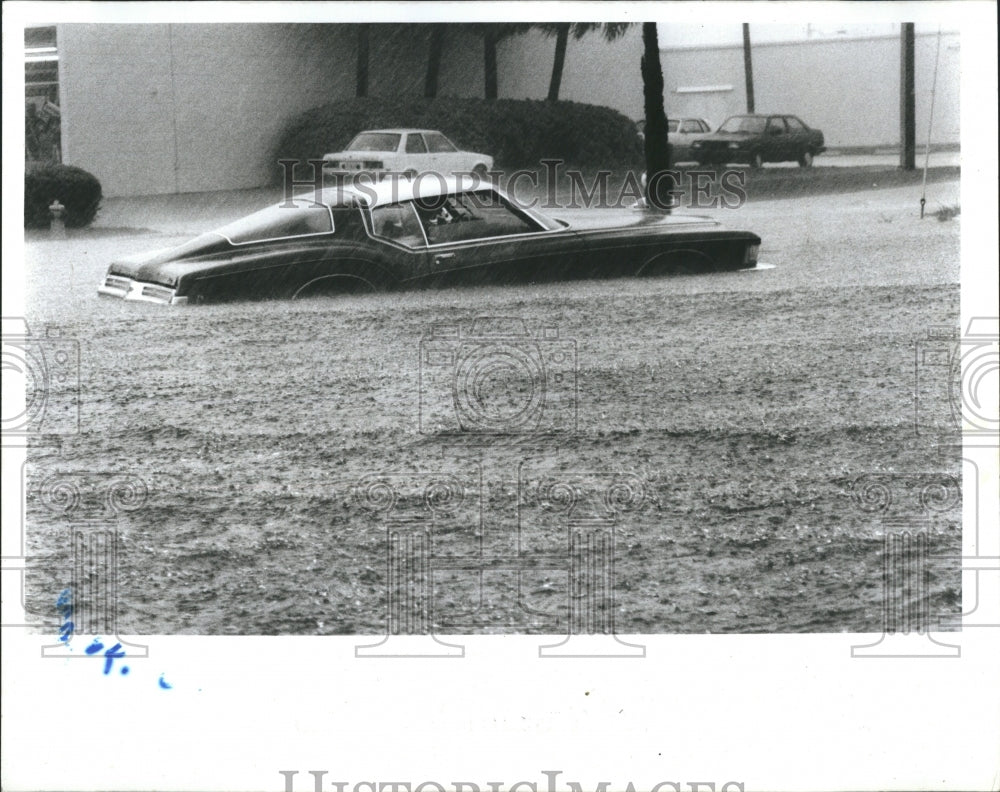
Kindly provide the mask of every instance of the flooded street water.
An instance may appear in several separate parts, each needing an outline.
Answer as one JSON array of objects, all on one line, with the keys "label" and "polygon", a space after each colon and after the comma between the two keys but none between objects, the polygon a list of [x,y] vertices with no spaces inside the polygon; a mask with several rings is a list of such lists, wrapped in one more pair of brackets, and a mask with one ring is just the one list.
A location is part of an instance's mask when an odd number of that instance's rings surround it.
[{"label": "flooded street water", "polygon": [[[961,478],[960,453],[936,450],[914,427],[914,345],[932,326],[959,326],[959,220],[919,219],[914,190],[909,188],[752,203],[738,211],[714,213],[730,228],[751,228],[764,239],[759,258],[773,269],[691,276],[433,291],[176,308],[97,299],[95,288],[113,256],[180,243],[184,236],[95,229],[61,242],[28,240],[29,326],[56,326],[80,347],[80,433],[31,448],[28,481],[29,610],[50,629],[55,626],[54,599],[72,577],[71,514],[46,508],[45,489],[60,477],[76,478],[87,510],[103,485],[125,475],[141,480],[144,503],[107,522],[118,531],[118,615],[121,633],[274,634],[382,633],[393,600],[387,536],[430,537],[418,556],[434,568],[433,622],[438,632],[561,632],[572,622],[573,537],[586,528],[614,538],[613,598],[605,598],[619,633],[876,631],[881,627],[883,534],[900,526],[926,526],[933,557],[958,556],[961,546],[961,497],[927,513],[920,493]],[[546,411],[539,423],[492,434],[462,433],[454,426],[424,425],[423,405],[451,397],[452,374],[423,370],[422,339],[437,324],[470,328],[481,316],[520,318],[531,334],[524,355],[542,354],[559,342],[576,354],[559,379],[545,380]],[[959,563],[931,559],[930,613],[957,613],[961,599]],[[586,503],[572,513],[549,508],[539,489],[559,480],[574,480]],[[459,482],[462,510],[438,513],[424,501],[427,485],[443,478]],[[367,508],[363,497],[372,480],[396,482],[392,513]],[[922,402],[927,422],[948,431],[947,382]],[[626,480],[638,495],[628,508],[600,510],[602,493]],[[890,509],[873,513],[866,500],[871,483],[896,493]],[[934,185],[938,201],[958,204],[958,181]]]}]

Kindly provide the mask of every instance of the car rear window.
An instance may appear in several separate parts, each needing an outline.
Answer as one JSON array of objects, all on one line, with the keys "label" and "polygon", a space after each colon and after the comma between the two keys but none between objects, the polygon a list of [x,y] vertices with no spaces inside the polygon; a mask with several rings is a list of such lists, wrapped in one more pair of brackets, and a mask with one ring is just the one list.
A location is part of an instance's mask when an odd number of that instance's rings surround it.
[{"label": "car rear window", "polygon": [[328,234],[334,230],[330,208],[307,198],[290,200],[262,210],[220,228],[216,232],[227,239],[233,244],[244,244],[269,240]]},{"label": "car rear window", "polygon": [[358,135],[347,147],[347,151],[376,151],[397,152],[402,134],[390,133],[365,132]]}]

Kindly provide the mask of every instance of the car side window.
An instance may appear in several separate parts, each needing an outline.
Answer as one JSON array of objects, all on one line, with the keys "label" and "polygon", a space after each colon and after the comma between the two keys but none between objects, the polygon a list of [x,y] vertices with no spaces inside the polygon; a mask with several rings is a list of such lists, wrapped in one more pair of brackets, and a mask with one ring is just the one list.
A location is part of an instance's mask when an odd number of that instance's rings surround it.
[{"label": "car side window", "polygon": [[786,117],[785,121],[790,130],[794,132],[801,131],[805,129],[804,124],[798,119],[794,117]]},{"label": "car side window", "polygon": [[702,131],[698,122],[690,120],[682,122],[680,132],[683,133],[697,133]]},{"label": "car side window", "polygon": [[496,192],[485,190],[432,198],[425,201],[415,201],[414,205],[425,230],[429,244],[440,244],[535,232],[542,230],[525,215],[515,209]]},{"label": "car side window", "polygon": [[425,246],[425,237],[411,201],[402,203],[379,206],[372,210],[373,232],[375,236],[415,248]]},{"label": "car side window", "polygon": [[407,135],[405,147],[405,151],[412,154],[427,153],[427,148],[421,135],[417,133],[411,133]]},{"label": "car side window", "polygon": [[785,123],[783,119],[778,117],[772,117],[768,123],[768,134],[784,134],[786,131]]},{"label": "car side window", "polygon": [[699,132],[706,132],[704,133],[710,132],[710,127],[703,121],[698,121]]},{"label": "car side window", "polygon": [[425,133],[425,139],[427,144],[427,148],[430,153],[440,153],[453,152],[457,151],[456,147],[441,133],[433,132]]}]

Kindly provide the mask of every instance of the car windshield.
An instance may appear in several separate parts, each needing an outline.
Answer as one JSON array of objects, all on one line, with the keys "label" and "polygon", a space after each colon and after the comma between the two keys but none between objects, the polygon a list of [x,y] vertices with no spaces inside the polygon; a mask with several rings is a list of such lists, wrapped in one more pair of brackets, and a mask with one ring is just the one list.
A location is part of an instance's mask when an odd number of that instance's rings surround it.
[{"label": "car windshield", "polygon": [[725,121],[718,131],[732,133],[745,133],[758,134],[763,133],[766,125],[766,118],[755,116],[734,116]]},{"label": "car windshield", "polygon": [[348,146],[346,150],[351,151],[388,151],[395,152],[398,148],[402,134],[374,132],[363,132],[356,137]]},{"label": "car windshield", "polygon": [[294,199],[269,207],[222,227],[215,232],[224,237],[234,244],[244,244],[273,239],[307,236],[330,233],[333,229],[332,215],[329,208],[310,199]]}]

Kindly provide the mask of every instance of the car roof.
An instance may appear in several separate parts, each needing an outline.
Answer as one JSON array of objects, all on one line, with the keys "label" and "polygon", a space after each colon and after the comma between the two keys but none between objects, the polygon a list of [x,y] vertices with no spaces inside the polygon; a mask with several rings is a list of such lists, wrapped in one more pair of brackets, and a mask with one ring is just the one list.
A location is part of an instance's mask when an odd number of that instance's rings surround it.
[{"label": "car roof", "polygon": [[476,189],[496,189],[489,183],[481,179],[470,176],[458,176],[446,177],[435,174],[423,174],[413,179],[399,178],[385,179],[379,182],[367,182],[357,185],[349,185],[325,188],[315,192],[315,200],[331,207],[341,207],[361,203],[373,208],[379,206],[417,199],[432,199],[444,195]]},{"label": "car roof", "polygon": [[438,130],[414,128],[388,128],[384,129],[376,129],[364,130],[357,134],[376,133],[390,133],[395,134],[418,133],[432,133],[441,134]]}]

